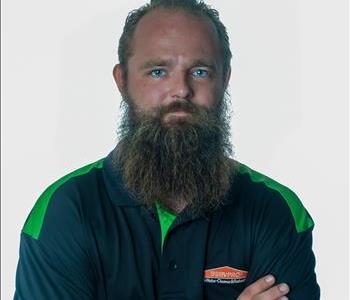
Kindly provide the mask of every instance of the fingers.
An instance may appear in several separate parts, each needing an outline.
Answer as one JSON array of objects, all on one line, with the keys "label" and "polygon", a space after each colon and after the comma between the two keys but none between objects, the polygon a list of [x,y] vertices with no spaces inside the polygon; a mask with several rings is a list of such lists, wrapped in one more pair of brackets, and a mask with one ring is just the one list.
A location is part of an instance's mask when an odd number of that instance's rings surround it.
[{"label": "fingers", "polygon": [[247,300],[258,294],[263,292],[269,288],[272,287],[275,282],[275,278],[271,275],[268,275],[258,280],[250,285],[242,292],[240,296],[237,300]]},{"label": "fingers", "polygon": [[281,298],[289,292],[289,288],[285,283],[274,286],[275,282],[275,278],[271,275],[268,275],[258,280],[252,284],[247,287],[241,294],[237,300],[275,300],[280,299],[285,300],[288,298]]},{"label": "fingers", "polygon": [[[289,299],[283,295],[285,295],[289,292],[289,288],[287,284],[282,283],[282,284],[277,285],[272,287],[266,291],[262,293],[257,296],[256,300],[267,300],[280,299],[284,300]],[[285,298],[282,297],[284,296]]]}]

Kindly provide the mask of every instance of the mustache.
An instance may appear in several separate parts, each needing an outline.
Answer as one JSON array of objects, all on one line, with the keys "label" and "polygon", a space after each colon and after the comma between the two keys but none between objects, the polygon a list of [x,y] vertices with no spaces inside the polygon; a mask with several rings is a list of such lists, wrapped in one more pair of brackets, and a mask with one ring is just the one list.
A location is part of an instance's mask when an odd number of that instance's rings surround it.
[{"label": "mustache", "polygon": [[158,113],[160,117],[163,117],[165,114],[174,112],[183,111],[189,113],[196,113],[198,110],[196,105],[189,101],[184,99],[178,99],[165,106],[160,107]]}]

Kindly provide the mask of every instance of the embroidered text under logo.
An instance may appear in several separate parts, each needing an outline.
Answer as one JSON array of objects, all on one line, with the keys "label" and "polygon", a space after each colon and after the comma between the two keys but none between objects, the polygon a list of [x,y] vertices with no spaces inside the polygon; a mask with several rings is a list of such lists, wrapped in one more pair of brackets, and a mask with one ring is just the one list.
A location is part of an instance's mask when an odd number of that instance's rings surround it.
[{"label": "embroidered text under logo", "polygon": [[222,267],[221,267],[205,270],[204,273],[204,282],[210,283],[231,284],[240,283],[245,281],[249,272],[226,266]]}]

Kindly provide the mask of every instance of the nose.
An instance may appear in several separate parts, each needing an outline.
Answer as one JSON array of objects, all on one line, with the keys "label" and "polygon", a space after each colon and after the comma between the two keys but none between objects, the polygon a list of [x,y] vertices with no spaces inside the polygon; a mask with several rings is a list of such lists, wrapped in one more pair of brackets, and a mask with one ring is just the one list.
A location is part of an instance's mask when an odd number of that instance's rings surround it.
[{"label": "nose", "polygon": [[187,74],[183,73],[179,73],[175,75],[174,76],[171,83],[171,97],[175,99],[180,98],[189,100],[192,96],[193,95],[193,91],[188,78]]}]

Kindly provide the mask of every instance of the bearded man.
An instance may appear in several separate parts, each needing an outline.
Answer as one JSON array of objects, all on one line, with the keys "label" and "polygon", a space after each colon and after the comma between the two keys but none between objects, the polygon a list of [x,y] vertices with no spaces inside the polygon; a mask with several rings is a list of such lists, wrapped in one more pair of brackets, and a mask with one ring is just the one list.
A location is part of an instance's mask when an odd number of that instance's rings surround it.
[{"label": "bearded man", "polygon": [[124,115],[119,132],[120,141],[107,157],[79,169],[63,177],[47,188],[37,201],[22,230],[20,256],[17,272],[15,299],[232,299],[287,299],[285,295],[292,299],[319,299],[319,289],[314,271],[315,259],[312,250],[312,219],[293,192],[275,181],[232,159],[229,130],[228,97],[226,91],[229,82],[231,54],[226,30],[215,10],[196,0],[157,0],[129,13],[119,45],[119,64],[115,66],[113,74],[123,99]]}]

